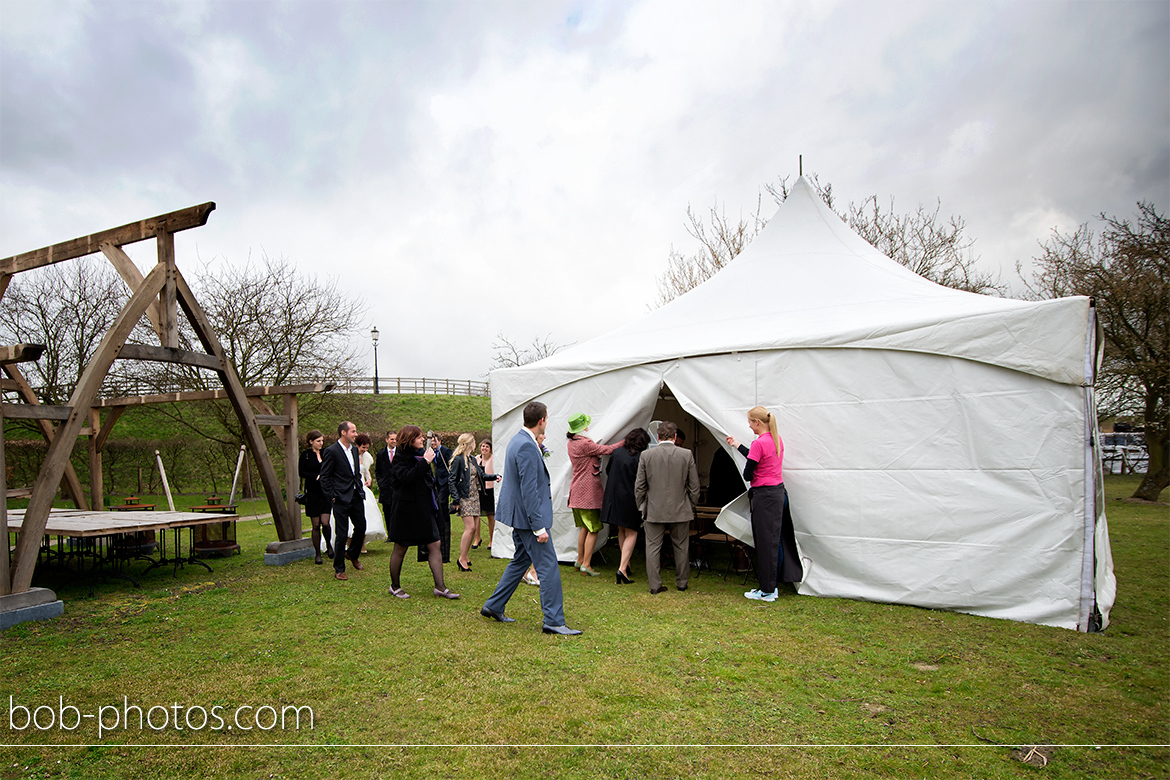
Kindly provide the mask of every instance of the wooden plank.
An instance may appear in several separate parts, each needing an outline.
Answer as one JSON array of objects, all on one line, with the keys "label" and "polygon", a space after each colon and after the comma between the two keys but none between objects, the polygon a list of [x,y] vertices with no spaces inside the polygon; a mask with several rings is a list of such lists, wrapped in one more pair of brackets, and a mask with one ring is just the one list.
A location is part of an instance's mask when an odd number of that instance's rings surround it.
[{"label": "wooden plank", "polygon": [[2,299],[8,287],[12,277],[11,274],[5,273],[0,273],[0,299]]},{"label": "wooden plank", "polygon": [[4,417],[15,419],[53,420],[67,420],[72,412],[72,407],[62,406],[35,404],[0,403],[0,409]]},{"label": "wooden plank", "polygon": [[100,252],[102,244],[108,243],[118,246],[122,246],[155,237],[164,232],[173,233],[204,225],[215,206],[215,202],[208,202],[78,238],[50,246],[6,258],[0,260],[0,274],[12,274]]},{"label": "wooden plank", "polygon": [[[101,251],[111,263],[132,292],[140,286],[144,278],[141,271],[125,251],[115,244],[105,242],[100,247]],[[161,325],[159,306],[156,300],[147,310],[146,314],[154,331],[162,344],[165,339],[164,332]]]},{"label": "wooden plank", "polygon": [[45,345],[35,344],[23,344],[0,346],[0,364],[35,361],[39,360],[46,348]]},{"label": "wooden plank", "polygon": [[[16,386],[15,390],[26,404],[35,405],[41,403],[36,394],[15,363],[0,366],[2,370]],[[88,505],[78,477],[72,463],[67,462],[63,480],[66,492],[72,499],[79,509],[88,509]],[[51,444],[54,439],[54,426],[46,420],[38,420],[37,425],[44,439]]]},{"label": "wooden plank", "polygon": [[255,416],[258,424],[271,426],[275,435],[282,446],[286,446],[285,427],[289,422],[289,417],[282,415],[276,415],[274,411],[263,397],[249,396],[248,401],[257,412]]},{"label": "wooden plank", "polygon": [[[199,391],[188,391],[150,395],[124,397],[96,400],[93,405],[102,408],[111,408],[170,403],[227,399],[229,395],[226,389]],[[334,383],[319,383],[290,386],[258,386],[245,388],[244,392],[247,397],[274,395],[314,393],[330,392],[335,387]]]},{"label": "wooden plank", "polygon": [[138,344],[127,344],[122,347],[117,357],[121,359],[131,359],[173,363],[192,366],[214,370],[220,370],[220,361],[211,355],[174,348],[162,347],[156,347]]},{"label": "wooden plank", "polygon": [[11,589],[17,593],[28,590],[34,572],[39,544],[49,515],[55,490],[68,463],[70,454],[99,389],[117,353],[144,314],[148,305],[165,284],[165,267],[156,266],[132,295],[104,337],[83,371],[70,398],[73,414],[62,425],[52,440],[33,488],[33,494],[26,509],[17,546]]},{"label": "wooden plank", "polygon": [[299,539],[301,535],[299,524],[293,526],[285,509],[280,488],[263,435],[254,417],[242,385],[231,362],[227,359],[209,320],[201,308],[181,273],[176,272],[176,283],[179,302],[206,351],[220,359],[223,368],[218,372],[229,394],[229,399],[241,423],[246,441],[253,454],[273,517],[280,542]]}]

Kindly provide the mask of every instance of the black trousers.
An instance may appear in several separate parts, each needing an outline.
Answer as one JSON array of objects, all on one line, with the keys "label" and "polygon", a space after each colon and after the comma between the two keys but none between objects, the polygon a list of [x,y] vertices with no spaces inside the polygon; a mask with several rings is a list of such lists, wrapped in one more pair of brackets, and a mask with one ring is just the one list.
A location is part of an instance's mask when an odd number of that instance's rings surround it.
[{"label": "black trousers", "polygon": [[803,568],[796,545],[789,503],[785,487],[781,485],[754,487],[750,490],[751,522],[757,557],[757,572],[759,579],[759,589],[766,593],[776,591],[778,581],[799,582],[803,579]]},{"label": "black trousers", "polygon": [[[345,572],[345,557],[357,561],[365,538],[366,524],[364,498],[357,495],[355,490],[355,496],[348,505],[337,503],[332,504],[334,523],[334,564],[335,572]],[[349,529],[351,522],[353,526],[352,538],[347,548],[347,539],[350,535]]]}]

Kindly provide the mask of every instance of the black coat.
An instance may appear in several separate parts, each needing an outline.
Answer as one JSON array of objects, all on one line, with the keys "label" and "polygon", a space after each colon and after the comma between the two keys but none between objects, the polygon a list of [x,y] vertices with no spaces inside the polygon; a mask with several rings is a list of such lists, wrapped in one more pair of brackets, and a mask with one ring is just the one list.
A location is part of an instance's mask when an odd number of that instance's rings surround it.
[{"label": "black coat", "polygon": [[431,466],[421,455],[422,451],[399,446],[394,459],[390,464],[389,481],[394,497],[390,535],[392,542],[408,546],[429,544],[439,539],[437,522],[438,508],[434,477]]},{"label": "black coat", "polygon": [[636,530],[642,528],[643,516],[637,507],[634,495],[634,487],[641,453],[632,453],[625,447],[619,447],[611,454],[607,470],[607,482],[604,493],[600,519],[603,523],[607,523]]},{"label": "black coat", "polygon": [[326,498],[320,486],[319,479],[321,464],[311,448],[302,452],[299,462],[298,471],[299,475],[304,481],[305,503],[305,513],[310,517],[316,517],[329,514],[331,510],[330,503]]}]

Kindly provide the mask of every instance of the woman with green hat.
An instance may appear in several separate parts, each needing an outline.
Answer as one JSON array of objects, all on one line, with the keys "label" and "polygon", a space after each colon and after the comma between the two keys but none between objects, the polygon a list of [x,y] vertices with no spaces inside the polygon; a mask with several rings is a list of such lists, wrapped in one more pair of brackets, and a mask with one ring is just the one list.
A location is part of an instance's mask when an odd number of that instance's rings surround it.
[{"label": "woman with green hat", "polygon": [[572,478],[567,505],[573,510],[575,525],[580,528],[579,532],[576,568],[586,575],[593,576],[600,575],[590,567],[597,535],[601,528],[600,512],[603,501],[603,490],[600,477],[601,467],[601,456],[611,454],[620,444],[600,445],[581,434],[588,429],[592,418],[587,414],[579,413],[569,419],[567,451],[572,468]]}]

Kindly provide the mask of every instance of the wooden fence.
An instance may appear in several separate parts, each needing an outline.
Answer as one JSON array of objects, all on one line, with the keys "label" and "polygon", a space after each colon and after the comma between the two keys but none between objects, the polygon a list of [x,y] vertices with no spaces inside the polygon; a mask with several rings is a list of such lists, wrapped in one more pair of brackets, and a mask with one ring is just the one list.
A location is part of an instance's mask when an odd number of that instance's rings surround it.
[{"label": "wooden fence", "polygon": [[[471,380],[404,377],[378,377],[377,382],[379,394],[421,394],[490,397],[489,384],[484,381]],[[340,380],[334,389],[335,393],[374,394],[374,377],[360,377],[352,380]]]}]

